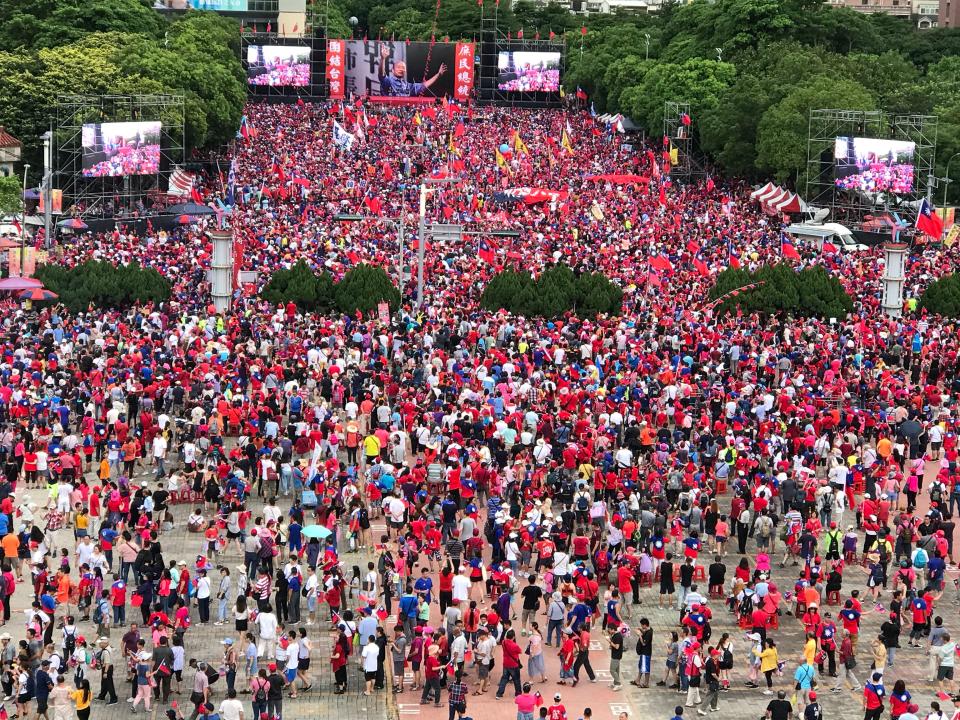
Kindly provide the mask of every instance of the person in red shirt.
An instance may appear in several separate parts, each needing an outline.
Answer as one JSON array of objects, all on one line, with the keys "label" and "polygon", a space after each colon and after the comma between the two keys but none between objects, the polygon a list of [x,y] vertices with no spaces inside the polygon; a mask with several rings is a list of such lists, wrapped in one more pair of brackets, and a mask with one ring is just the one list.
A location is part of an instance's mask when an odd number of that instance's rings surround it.
[{"label": "person in red shirt", "polygon": [[441,694],[440,685],[440,663],[438,658],[439,650],[439,646],[433,645],[428,650],[427,656],[424,662],[424,666],[425,684],[421,695],[420,704],[427,704],[431,695],[435,693],[434,707],[439,707]]},{"label": "person in red shirt", "polygon": [[502,698],[507,684],[512,681],[516,696],[521,694],[522,690],[520,679],[520,661],[521,649],[515,640],[515,631],[511,629],[507,631],[502,644],[503,655],[502,662],[503,673],[500,680],[496,694],[496,698]]},{"label": "person in red shirt", "polygon": [[558,692],[554,697],[554,704],[548,708],[548,720],[567,720],[567,712],[564,705],[561,702],[561,696]]}]

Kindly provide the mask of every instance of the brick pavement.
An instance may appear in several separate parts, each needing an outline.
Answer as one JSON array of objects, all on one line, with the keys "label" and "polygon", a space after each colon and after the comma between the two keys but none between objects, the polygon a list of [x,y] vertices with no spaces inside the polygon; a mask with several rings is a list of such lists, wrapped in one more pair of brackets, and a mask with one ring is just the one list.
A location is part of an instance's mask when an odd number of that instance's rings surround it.
[{"label": "brick pavement", "polygon": [[[314,688],[295,699],[283,698],[284,717],[291,720],[312,717],[353,719],[394,717],[395,707],[388,708],[387,692],[377,691],[370,698],[363,695],[363,675],[353,656],[348,667],[348,691],[342,695],[333,695],[334,679],[329,660],[332,643],[325,623],[307,627],[313,648],[310,673],[314,679]],[[227,624],[220,626],[199,624],[197,610],[192,608],[193,625],[185,636],[186,659],[193,657],[219,665],[222,657],[222,639],[235,636],[231,610]],[[176,528],[161,535],[160,539],[166,560],[183,558],[189,561],[200,553],[201,535],[186,532],[186,519],[195,506],[191,504],[181,504],[172,507]],[[115,681],[121,700],[118,705],[108,707],[98,701],[94,701],[91,717],[97,720],[118,720],[129,716],[130,707],[124,700],[130,696],[130,684],[124,681],[124,674],[117,672]],[[22,614],[32,601],[32,592],[27,584],[19,584],[12,606],[12,619],[4,629],[12,635],[15,642],[26,636]],[[188,667],[184,670],[184,681],[181,696],[171,696],[185,707],[191,706],[188,699],[194,671]],[[228,547],[219,562],[231,568],[242,563],[242,553],[238,553],[235,547]],[[63,529],[54,533],[58,546],[72,548],[72,530]],[[342,558],[347,565],[359,564],[363,566],[373,557],[357,553],[348,553]],[[212,686],[215,706],[226,696],[225,682],[221,679]],[[42,505],[41,490],[22,490],[16,494],[20,502],[26,496]],[[79,623],[80,634],[91,640],[97,637],[93,623]],[[99,672],[90,670],[87,674],[95,695],[99,690]],[[246,720],[251,719],[250,695],[239,696],[244,703]],[[154,704],[153,717],[163,718],[167,707]],[[112,632],[113,647],[118,647],[121,630],[114,628]],[[131,621],[131,611],[140,620],[139,610],[127,607],[127,621]],[[236,682],[238,693],[244,685],[241,671]],[[256,512],[262,506],[255,500],[251,509]],[[215,619],[217,605],[214,601],[211,612]],[[8,702],[8,713],[13,714],[13,705]],[[58,641],[59,633],[55,629],[54,640]]]},{"label": "brick pavement", "polygon": [[[591,707],[596,720],[615,718],[622,710],[637,718],[669,718],[675,704],[682,704],[686,697],[665,688],[640,689],[628,684],[636,675],[635,634],[628,638],[622,666],[624,689],[617,693],[609,690],[609,657],[604,643],[594,641],[591,658],[599,682],[592,684],[584,677],[577,688],[557,686],[558,664],[554,648],[546,648],[548,683],[535,685],[549,704],[555,692],[561,692],[571,720],[580,717],[584,707]],[[363,717],[435,720],[447,717],[446,701],[441,709],[419,705],[419,694],[408,691],[391,699],[382,691],[369,698],[362,696],[362,676],[355,664],[350,665],[348,694],[337,696],[332,695],[333,674],[328,662],[331,642],[324,626],[311,626],[309,635],[315,646],[311,671],[317,679],[314,689],[295,700],[284,697],[284,713],[287,718],[336,717],[352,720]],[[714,600],[713,640],[728,631],[734,639],[735,660],[730,692],[721,694],[719,718],[760,718],[770,698],[743,685],[749,643],[719,600]],[[657,607],[656,587],[641,589],[642,605],[632,607],[631,625],[637,626],[641,617],[649,617],[655,636],[652,682],[662,677],[665,641],[677,626],[678,612]],[[894,678],[903,677],[923,713],[935,698],[933,686],[925,682],[927,659],[925,649],[899,649],[895,668],[886,672],[888,691]],[[778,630],[771,631],[786,662],[785,675],[774,684],[792,694],[792,673],[799,661],[803,629],[794,618],[784,615]],[[194,624],[187,636],[187,656],[218,662],[221,650],[220,640],[233,632],[231,626],[196,625],[197,614],[194,610]],[[166,558],[190,558],[199,552],[200,537],[185,532],[185,520],[193,505],[177,505],[173,510],[177,529],[161,536]],[[515,712],[509,688],[503,701],[495,701],[491,690],[482,698],[469,697],[468,715],[473,718],[514,718]],[[821,691],[820,698],[826,718],[849,718],[861,713],[859,695],[846,691],[838,695]],[[870,641],[887,615],[865,604],[857,675],[862,682],[867,676],[869,661],[863,661]],[[20,613],[29,605],[29,589],[21,584],[13,601],[14,620],[5,628],[17,640],[25,635]],[[958,609],[951,581],[937,609],[948,628],[957,628]],[[93,718],[112,720],[128,715],[129,707],[123,702],[110,708],[94,703]],[[844,598],[853,588],[865,589],[865,572],[853,566],[844,575]],[[792,566],[782,569],[774,565],[773,578],[781,588],[791,588],[796,575]],[[346,554],[346,565],[363,564],[371,558],[361,554]],[[241,561],[239,554],[231,547],[222,560],[231,567]],[[73,544],[69,529],[58,531],[57,541],[68,548]],[[226,690],[221,680],[214,687],[214,701],[222,700]],[[41,500],[40,490],[18,492],[19,501],[29,494],[34,501]],[[726,559],[730,573],[739,556],[730,553]],[[94,691],[98,691],[99,677],[97,672],[89,673]],[[120,682],[117,691],[126,698],[130,685]],[[93,627],[83,623],[81,632],[92,639]],[[374,535],[379,535],[383,521],[374,522]],[[466,680],[473,691],[476,677],[471,674]],[[185,687],[193,677],[189,668],[185,674]],[[701,559],[708,564],[713,556],[704,553]],[[695,710],[687,708],[685,717],[695,716]],[[249,696],[242,696],[249,713]],[[494,673],[493,681],[499,680],[499,667]],[[951,579],[958,573],[952,568]]]}]

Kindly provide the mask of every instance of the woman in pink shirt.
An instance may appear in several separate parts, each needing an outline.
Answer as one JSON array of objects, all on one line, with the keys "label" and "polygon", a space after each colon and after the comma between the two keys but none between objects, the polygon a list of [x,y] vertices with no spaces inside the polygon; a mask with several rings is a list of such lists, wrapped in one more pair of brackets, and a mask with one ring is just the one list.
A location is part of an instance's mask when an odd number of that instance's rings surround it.
[{"label": "woman in pink shirt", "polygon": [[531,684],[525,683],[522,687],[522,693],[515,697],[515,703],[517,706],[517,720],[533,720],[534,716],[534,711],[537,704],[537,699],[535,695],[531,693]]}]

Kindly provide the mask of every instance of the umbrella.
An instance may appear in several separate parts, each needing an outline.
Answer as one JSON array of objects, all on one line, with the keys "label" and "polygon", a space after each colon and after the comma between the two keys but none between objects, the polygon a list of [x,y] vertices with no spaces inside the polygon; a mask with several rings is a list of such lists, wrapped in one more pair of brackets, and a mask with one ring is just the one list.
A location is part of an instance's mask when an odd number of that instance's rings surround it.
[{"label": "umbrella", "polygon": [[58,227],[83,230],[89,228],[83,221],[78,218],[72,218],[70,219],[61,221],[57,223]]},{"label": "umbrella", "polygon": [[193,202],[173,204],[167,208],[167,213],[177,215],[190,215],[194,216],[205,215],[211,215],[215,214],[215,210],[211,207]]},{"label": "umbrella", "polygon": [[333,532],[324,526],[315,524],[305,527],[302,531],[303,535],[308,538],[315,538],[324,539],[329,537]]},{"label": "umbrella", "polygon": [[197,222],[198,218],[187,214],[183,214],[176,217],[176,223],[182,225],[189,225]]},{"label": "umbrella", "polygon": [[36,288],[42,288],[42,284],[39,280],[32,278],[20,277],[14,276],[0,280],[0,292],[7,291],[15,291],[30,290]]},{"label": "umbrella", "polygon": [[39,287],[21,292],[18,297],[23,300],[42,301],[57,299],[58,295],[56,293],[41,287]]}]

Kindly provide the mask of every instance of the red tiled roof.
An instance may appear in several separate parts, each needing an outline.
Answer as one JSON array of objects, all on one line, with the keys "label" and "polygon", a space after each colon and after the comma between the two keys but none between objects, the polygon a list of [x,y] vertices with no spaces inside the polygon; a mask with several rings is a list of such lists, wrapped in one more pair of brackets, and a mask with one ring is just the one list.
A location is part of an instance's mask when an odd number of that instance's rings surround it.
[{"label": "red tiled roof", "polygon": [[16,138],[7,132],[3,126],[0,126],[0,147],[21,147],[21,142]]}]

